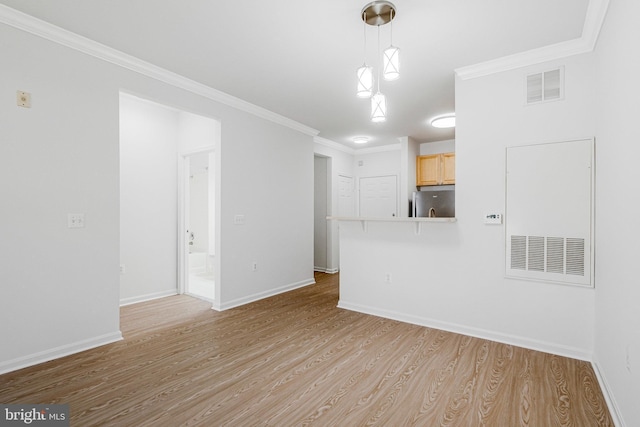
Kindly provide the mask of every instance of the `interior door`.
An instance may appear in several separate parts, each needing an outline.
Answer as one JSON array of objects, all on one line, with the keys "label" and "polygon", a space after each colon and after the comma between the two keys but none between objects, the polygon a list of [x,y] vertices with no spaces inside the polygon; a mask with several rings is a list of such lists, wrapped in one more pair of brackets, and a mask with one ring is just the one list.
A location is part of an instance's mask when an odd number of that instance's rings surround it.
[{"label": "interior door", "polygon": [[355,216],[354,188],[353,177],[344,175],[339,175],[338,182],[338,216],[344,217]]},{"label": "interior door", "polygon": [[387,176],[365,177],[359,179],[360,189],[359,199],[360,217],[398,217],[397,187],[397,176],[393,175]]}]

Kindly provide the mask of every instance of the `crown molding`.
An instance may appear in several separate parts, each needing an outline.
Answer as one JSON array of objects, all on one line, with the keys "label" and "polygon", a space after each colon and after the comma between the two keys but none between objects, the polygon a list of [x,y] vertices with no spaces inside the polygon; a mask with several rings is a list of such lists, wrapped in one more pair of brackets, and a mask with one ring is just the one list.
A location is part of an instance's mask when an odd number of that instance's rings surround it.
[{"label": "crown molding", "polygon": [[355,150],[355,154],[366,154],[382,152],[397,151],[401,150],[401,143],[393,143],[395,144],[390,144],[373,147],[369,147]]},{"label": "crown molding", "polygon": [[401,144],[397,143],[384,145],[371,147],[367,147],[359,148],[355,149],[347,146],[325,138],[317,136],[314,136],[313,142],[318,144],[333,149],[344,152],[351,155],[364,154],[383,152],[396,151],[401,150]]},{"label": "crown molding", "polygon": [[472,65],[458,68],[454,70],[456,75],[463,80],[471,79],[510,70],[584,53],[593,52],[608,8],[609,0],[590,0],[588,5],[582,34],[580,38],[575,39],[519,53]]},{"label": "crown molding", "polygon": [[348,154],[354,155],[356,150],[344,145],[328,139],[319,136],[315,136],[313,140],[315,144],[316,143],[323,146],[340,151],[344,152]]},{"label": "crown molding", "polygon": [[583,28],[582,38],[590,48],[590,52],[594,50],[607,13],[610,0],[590,0],[587,11]]},{"label": "crown molding", "polygon": [[214,101],[303,133],[310,136],[317,136],[319,131],[288,118],[205,85],[117,50],[14,9],[0,3],[0,22],[26,32],[113,64]]}]

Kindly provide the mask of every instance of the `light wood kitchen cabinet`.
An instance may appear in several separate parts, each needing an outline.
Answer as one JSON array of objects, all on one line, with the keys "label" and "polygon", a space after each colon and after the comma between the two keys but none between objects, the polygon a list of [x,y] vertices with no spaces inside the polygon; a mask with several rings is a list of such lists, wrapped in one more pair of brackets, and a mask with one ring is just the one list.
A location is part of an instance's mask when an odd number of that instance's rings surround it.
[{"label": "light wood kitchen cabinet", "polygon": [[417,157],[416,172],[416,186],[425,186],[451,184],[455,184],[455,153],[441,153],[443,154],[426,155]]},{"label": "light wood kitchen cabinet", "polygon": [[455,184],[455,153],[445,153],[441,155],[442,157],[442,184]]},{"label": "light wood kitchen cabinet", "polygon": [[426,185],[438,185],[438,179],[440,175],[440,155],[427,155],[423,156],[418,156],[416,168],[417,176],[417,186]]}]

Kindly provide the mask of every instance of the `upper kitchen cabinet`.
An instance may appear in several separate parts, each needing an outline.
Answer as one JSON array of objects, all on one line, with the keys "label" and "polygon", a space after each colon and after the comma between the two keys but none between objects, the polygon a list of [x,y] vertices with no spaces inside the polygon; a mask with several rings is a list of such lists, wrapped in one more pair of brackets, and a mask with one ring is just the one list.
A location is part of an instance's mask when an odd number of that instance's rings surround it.
[{"label": "upper kitchen cabinet", "polygon": [[439,154],[433,155],[417,156],[416,173],[416,186],[429,185],[438,185],[439,181],[441,166],[441,160]]},{"label": "upper kitchen cabinet", "polygon": [[416,186],[427,186],[451,184],[455,184],[455,153],[443,153],[439,154],[417,156],[416,173]]},{"label": "upper kitchen cabinet", "polygon": [[442,184],[455,184],[455,153],[445,153],[441,155],[442,157]]}]

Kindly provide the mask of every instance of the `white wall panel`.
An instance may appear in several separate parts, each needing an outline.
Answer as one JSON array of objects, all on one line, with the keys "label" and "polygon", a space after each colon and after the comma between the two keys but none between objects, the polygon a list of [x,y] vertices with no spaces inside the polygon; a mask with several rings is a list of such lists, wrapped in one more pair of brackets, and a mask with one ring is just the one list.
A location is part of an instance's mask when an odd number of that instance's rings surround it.
[{"label": "white wall panel", "polygon": [[593,140],[579,140],[523,146],[506,147],[506,188],[505,243],[506,249],[505,270],[508,277],[528,279],[569,284],[593,286],[593,248],[592,241],[593,219],[593,181],[594,175],[593,152]]},{"label": "white wall panel", "polygon": [[596,106],[598,112],[596,200],[596,294],[595,361],[622,423],[627,427],[640,426],[640,313],[640,289],[637,272],[640,232],[638,197],[640,193],[640,169],[637,164],[640,157],[640,129],[638,125],[640,84],[640,62],[637,55],[640,30],[637,19],[640,14],[640,2],[629,0],[610,1],[605,22],[597,47],[598,96]]},{"label": "white wall panel", "polygon": [[125,271],[120,276],[120,302],[124,304],[177,293],[177,164],[179,117],[178,112],[161,105],[123,94],[120,101],[120,261]]}]

